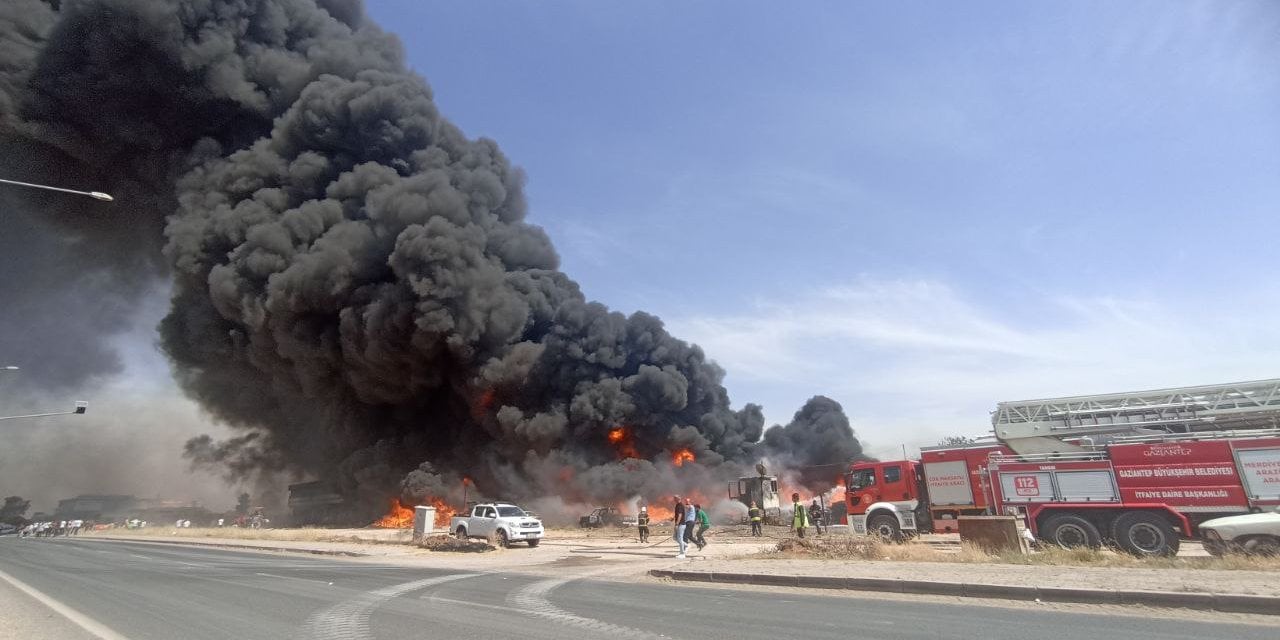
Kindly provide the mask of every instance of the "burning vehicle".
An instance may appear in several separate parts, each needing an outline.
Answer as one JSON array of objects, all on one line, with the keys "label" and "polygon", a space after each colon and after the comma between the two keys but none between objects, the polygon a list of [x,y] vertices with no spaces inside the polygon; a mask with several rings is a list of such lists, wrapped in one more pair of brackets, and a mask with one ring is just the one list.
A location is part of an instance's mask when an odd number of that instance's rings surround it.
[{"label": "burning vehicle", "polygon": [[624,515],[619,509],[612,507],[598,507],[590,513],[580,517],[579,522],[579,528],[589,528],[618,527],[636,526],[637,522],[636,516]]}]

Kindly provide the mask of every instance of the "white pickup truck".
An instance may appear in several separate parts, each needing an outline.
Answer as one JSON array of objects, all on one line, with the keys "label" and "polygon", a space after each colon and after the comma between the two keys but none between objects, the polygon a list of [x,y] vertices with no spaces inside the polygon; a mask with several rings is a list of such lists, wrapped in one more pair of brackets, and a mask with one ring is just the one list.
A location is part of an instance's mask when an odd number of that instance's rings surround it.
[{"label": "white pickup truck", "polygon": [[454,516],[450,522],[450,529],[459,539],[478,538],[495,539],[500,546],[506,547],[516,541],[526,541],[530,547],[536,547],[545,533],[542,523],[519,507],[511,504],[498,503],[475,504],[469,516]]}]

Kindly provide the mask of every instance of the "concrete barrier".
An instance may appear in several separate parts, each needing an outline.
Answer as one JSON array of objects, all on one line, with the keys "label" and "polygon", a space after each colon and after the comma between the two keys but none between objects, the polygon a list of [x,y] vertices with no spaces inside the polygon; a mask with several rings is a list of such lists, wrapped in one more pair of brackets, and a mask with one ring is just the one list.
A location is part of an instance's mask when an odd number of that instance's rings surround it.
[{"label": "concrete barrier", "polygon": [[1223,594],[1100,589],[938,582],[874,578],[772,575],[655,569],[648,572],[651,576],[698,582],[815,588],[921,595],[932,595],[1087,604],[1129,605],[1269,615],[1280,615],[1280,597],[1239,594]]},{"label": "concrete barrier", "polygon": [[1213,594],[1214,609],[1225,612],[1248,613],[1270,615],[1280,615],[1280,598],[1265,596],[1238,594]]},{"label": "concrete barrier", "polygon": [[1044,601],[1053,602],[1092,604],[1122,604],[1118,591],[1107,589],[1077,588],[1062,587],[1038,587],[1039,598]]},{"label": "concrete barrier", "polygon": [[1023,535],[1025,530],[1022,519],[1011,516],[960,516],[958,520],[958,530],[961,543],[970,543],[991,553],[1012,552],[1025,553],[1029,551],[1027,541]]},{"label": "concrete barrier", "polygon": [[1033,601],[1039,597],[1038,590],[1034,587],[1014,585],[982,584],[966,583],[963,587],[963,597],[986,598]]}]

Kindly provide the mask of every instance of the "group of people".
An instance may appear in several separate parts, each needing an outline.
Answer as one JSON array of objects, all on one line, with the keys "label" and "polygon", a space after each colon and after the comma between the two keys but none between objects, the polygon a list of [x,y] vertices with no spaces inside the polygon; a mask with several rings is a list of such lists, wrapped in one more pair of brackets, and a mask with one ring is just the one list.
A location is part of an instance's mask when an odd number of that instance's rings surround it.
[{"label": "group of people", "polygon": [[83,520],[70,520],[32,522],[19,529],[19,538],[34,537],[77,536],[85,524]]},{"label": "group of people", "polygon": [[[807,530],[811,525],[819,535],[824,533],[823,528],[826,515],[823,508],[816,499],[807,507],[800,502],[799,493],[792,493],[793,505],[791,528],[800,538],[804,538]],[[753,535],[757,527],[753,523]]]},{"label": "group of people", "polygon": [[705,533],[710,527],[710,520],[701,505],[693,504],[690,498],[684,498],[682,502],[680,495],[675,497],[674,518],[675,530],[674,537],[679,548],[676,558],[685,559],[688,545],[693,543],[701,551],[706,545]]},{"label": "group of people", "polygon": [[[702,506],[691,502],[691,498],[675,496],[673,521],[675,526],[674,537],[679,549],[676,558],[685,559],[690,543],[701,550],[707,545],[705,534],[711,527],[710,520]],[[801,503],[799,493],[792,493],[793,509],[790,529],[803,539],[811,526],[819,535],[823,534],[826,512],[816,498],[808,507]],[[748,516],[751,526],[751,534],[755,537],[763,537],[764,510],[753,500],[748,509]],[[640,543],[649,542],[650,526],[650,517],[646,506],[641,505],[636,521]]]}]

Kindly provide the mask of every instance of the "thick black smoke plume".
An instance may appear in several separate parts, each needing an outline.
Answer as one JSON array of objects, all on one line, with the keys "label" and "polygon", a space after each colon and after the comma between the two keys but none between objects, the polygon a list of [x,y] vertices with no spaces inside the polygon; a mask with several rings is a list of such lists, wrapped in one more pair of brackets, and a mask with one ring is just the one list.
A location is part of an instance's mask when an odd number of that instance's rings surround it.
[{"label": "thick black smoke plume", "polygon": [[80,215],[78,204],[39,194],[24,202],[60,240],[94,247],[82,260],[109,282],[116,299],[129,300],[145,277],[170,276],[173,307],[160,326],[161,340],[182,388],[217,418],[246,432],[231,441],[192,440],[186,454],[242,475],[266,469],[331,479],[349,495],[363,498],[422,497],[470,478],[483,494],[523,500],[553,494],[573,503],[659,496],[732,477],[763,456],[798,466],[856,456],[861,450],[838,404],[817,397],[786,427],[770,431],[762,446],[763,416],[759,405],[732,410],[720,369],[697,348],[670,336],[658,318],[641,312],[626,316],[586,300],[575,283],[558,269],[558,258],[544,231],[525,222],[524,177],[489,139],[469,139],[440,115],[424,82],[405,68],[398,42],[367,21],[358,2],[298,0],[19,0],[0,22],[0,148],[14,176],[114,191],[118,202],[93,216]]}]

